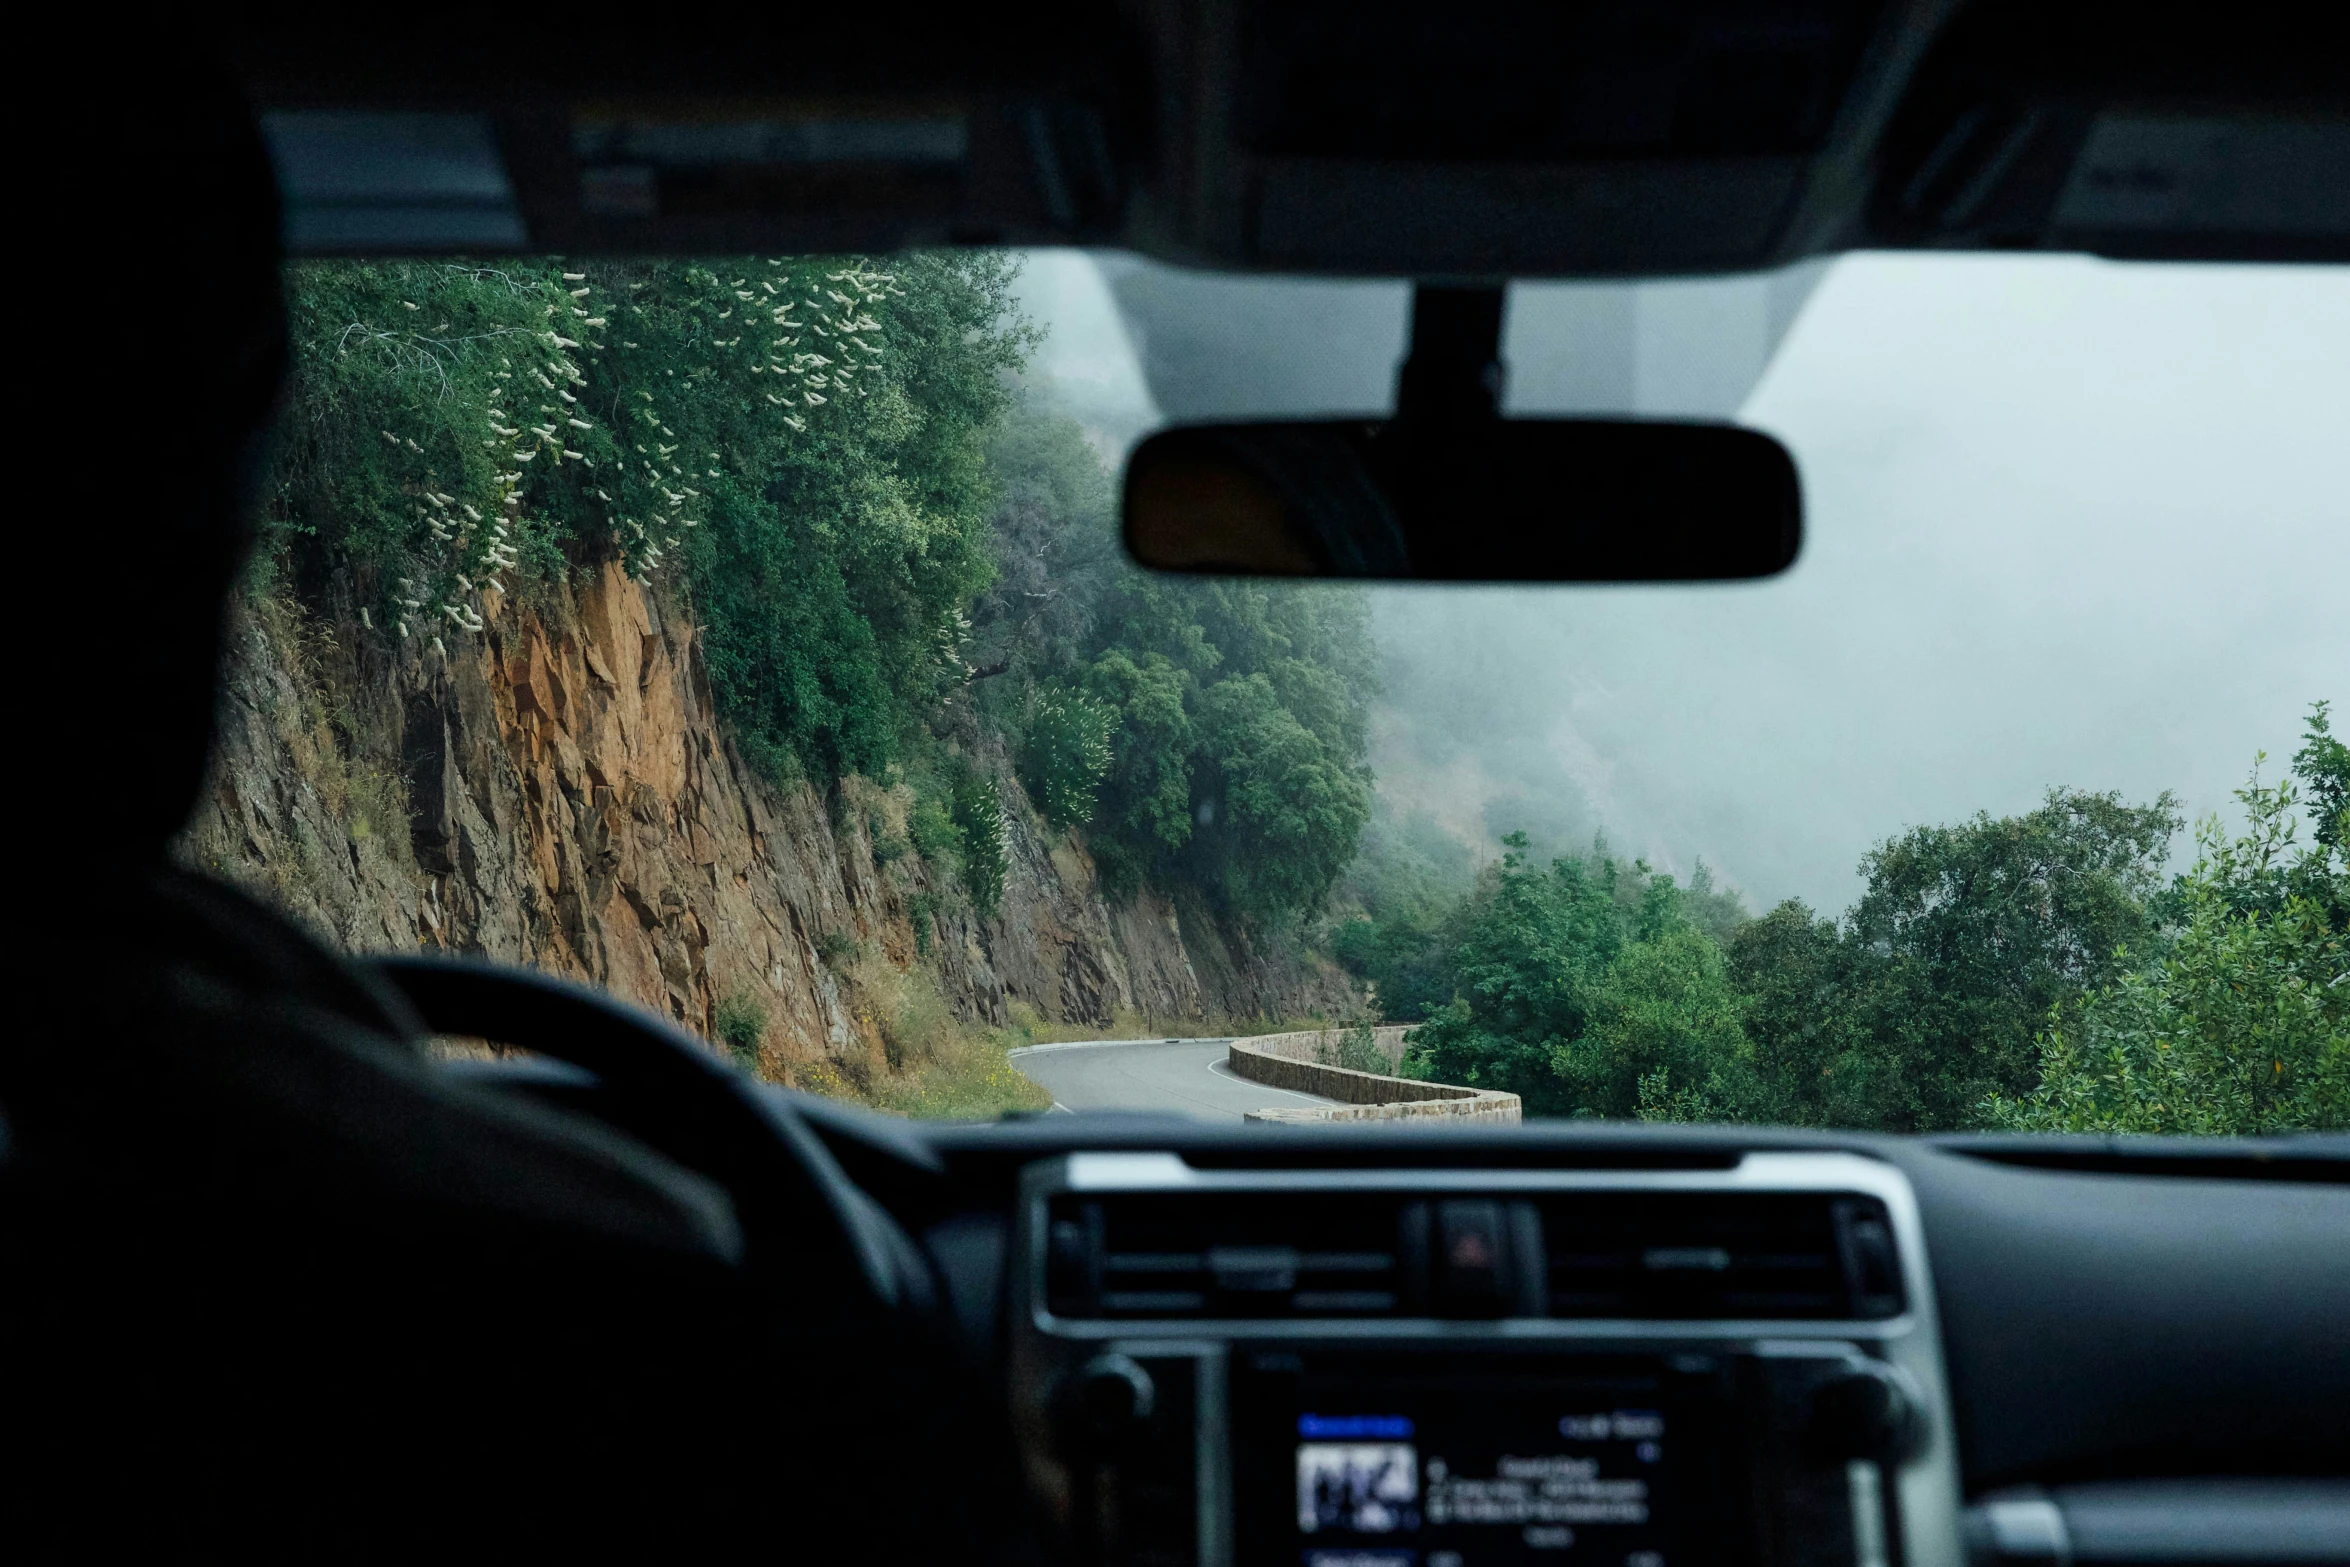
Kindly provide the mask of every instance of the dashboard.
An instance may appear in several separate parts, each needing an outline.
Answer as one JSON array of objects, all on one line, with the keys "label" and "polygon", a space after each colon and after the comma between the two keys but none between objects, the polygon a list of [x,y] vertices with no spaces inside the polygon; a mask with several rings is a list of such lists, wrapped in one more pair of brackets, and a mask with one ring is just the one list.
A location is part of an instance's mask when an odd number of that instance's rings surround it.
[{"label": "dashboard", "polygon": [[1593,1562],[1651,1567],[1695,1559],[1887,1564],[1895,1538],[1922,1567],[1954,1563],[1956,1490],[1944,1380],[1914,1196],[1895,1170],[1846,1153],[1762,1153],[1720,1171],[1199,1171],[1173,1153],[1091,1153],[1036,1163],[1024,1175],[1012,1300],[1012,1377],[1032,1485],[1092,1559],[1251,1567],[1464,1567]]},{"label": "dashboard", "polygon": [[1695,1128],[1528,1126],[1501,1132],[1220,1129],[1143,1117],[1053,1118],[980,1127],[913,1126],[795,1099],[850,1175],[916,1237],[936,1268],[966,1352],[1001,1393],[1004,1428],[1045,1560],[1158,1567],[1671,1567],[1694,1562],[1943,1567],[1972,1562],[2350,1562],[2350,1152],[2339,1138],[2232,1144],[1754,1134],[1735,1141]]}]

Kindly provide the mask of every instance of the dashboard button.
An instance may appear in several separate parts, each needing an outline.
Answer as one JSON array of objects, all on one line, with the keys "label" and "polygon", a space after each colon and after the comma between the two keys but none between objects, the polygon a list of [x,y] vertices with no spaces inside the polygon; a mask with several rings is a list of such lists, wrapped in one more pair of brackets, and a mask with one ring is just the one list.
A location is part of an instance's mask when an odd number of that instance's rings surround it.
[{"label": "dashboard button", "polygon": [[1447,1316],[1503,1316],[1514,1295],[1508,1230],[1502,1203],[1491,1201],[1446,1201],[1436,1205],[1435,1294],[1439,1310]]}]

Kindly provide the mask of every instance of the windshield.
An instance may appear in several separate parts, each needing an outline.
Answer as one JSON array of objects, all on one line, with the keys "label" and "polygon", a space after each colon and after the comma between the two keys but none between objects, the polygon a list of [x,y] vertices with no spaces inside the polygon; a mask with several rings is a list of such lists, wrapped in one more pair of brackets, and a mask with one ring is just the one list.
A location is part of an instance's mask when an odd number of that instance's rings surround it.
[{"label": "windshield", "polygon": [[1785,576],[1740,586],[1492,590],[1155,578],[1128,565],[1117,543],[1117,470],[1139,437],[1170,422],[1388,411],[1407,329],[1407,285],[1194,275],[1117,254],[967,252],[695,262],[305,263],[288,272],[297,364],[253,570],[237,605],[220,755],[183,849],[353,951],[437,949],[544,967],[651,1007],[766,1079],[921,1117],[1141,1110],[1230,1119],[1578,1116],[1880,1128],[2247,1133],[2350,1124],[2350,761],[2328,705],[2349,695],[2350,276],[2341,269],[2118,265],[2064,257],[1854,256],[1758,278],[1513,287],[1504,339],[1507,411],[1737,419],[1787,443],[1806,486],[1804,553]]}]

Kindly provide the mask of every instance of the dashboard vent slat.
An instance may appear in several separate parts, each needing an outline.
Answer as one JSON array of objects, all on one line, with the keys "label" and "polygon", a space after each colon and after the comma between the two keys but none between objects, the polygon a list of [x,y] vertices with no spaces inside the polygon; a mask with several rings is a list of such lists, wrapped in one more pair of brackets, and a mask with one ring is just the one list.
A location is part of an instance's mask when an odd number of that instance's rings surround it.
[{"label": "dashboard vent slat", "polygon": [[1197,1292],[1173,1291],[1154,1292],[1142,1291],[1105,1291],[1101,1298],[1104,1310],[1114,1314],[1171,1315],[1187,1315],[1199,1313],[1205,1306],[1205,1296]]}]

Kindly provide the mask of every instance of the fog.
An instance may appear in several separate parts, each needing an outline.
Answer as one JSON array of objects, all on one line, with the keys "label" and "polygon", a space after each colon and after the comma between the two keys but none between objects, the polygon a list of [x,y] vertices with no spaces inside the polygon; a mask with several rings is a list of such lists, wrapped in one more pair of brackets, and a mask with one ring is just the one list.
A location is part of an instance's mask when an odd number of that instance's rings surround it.
[{"label": "fog", "polygon": [[[1758,909],[1789,895],[1841,910],[1858,890],[1854,867],[1870,845],[1913,824],[2027,810],[2053,785],[2177,795],[2191,816],[2227,806],[2257,750],[2289,758],[2312,699],[2350,705],[2350,269],[2118,265],[2077,258],[1862,255],[1799,278],[1748,280],[1765,314],[1737,314],[1725,286],[1654,285],[1631,303],[1598,292],[1516,290],[1509,344],[1514,409],[1605,406],[1591,377],[1615,359],[1628,365],[1619,408],[1728,413],[1781,437],[1797,455],[1807,494],[1807,541],[1794,570],[1768,584],[1699,588],[1379,589],[1371,597],[1386,677],[1373,758],[1391,806],[1424,810],[1483,845],[1515,825],[1557,840],[1602,833],[1615,848],[1685,873],[1701,858]],[[1147,358],[1086,257],[1031,262],[1028,299],[1054,327],[1038,374],[1070,407],[1124,410],[1092,421],[1111,447],[1148,418]],[[1357,381],[1401,346],[1392,287],[1369,286],[1361,341],[1334,355]],[[1610,312],[1664,323],[1611,347],[1594,334]]]}]

